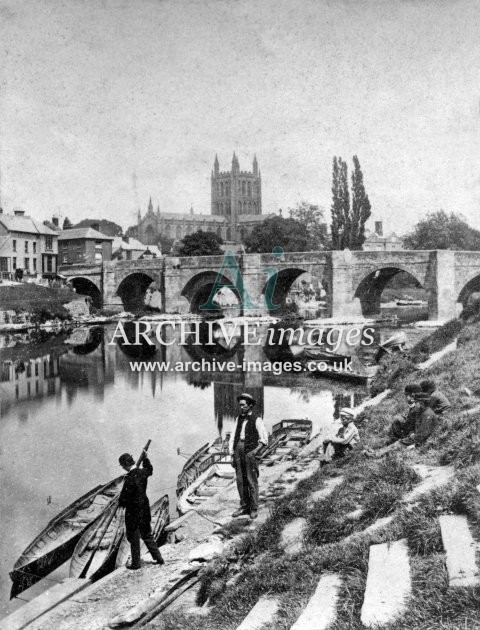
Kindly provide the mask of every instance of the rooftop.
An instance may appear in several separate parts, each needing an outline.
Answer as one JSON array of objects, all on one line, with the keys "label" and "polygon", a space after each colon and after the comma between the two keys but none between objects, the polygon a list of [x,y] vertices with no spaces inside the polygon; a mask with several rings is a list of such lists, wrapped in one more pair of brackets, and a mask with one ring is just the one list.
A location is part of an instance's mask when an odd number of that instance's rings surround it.
[{"label": "rooftop", "polygon": [[114,237],[108,236],[97,231],[90,227],[84,228],[77,228],[62,230],[58,236],[59,241],[66,240],[87,239],[109,241],[114,241]]}]

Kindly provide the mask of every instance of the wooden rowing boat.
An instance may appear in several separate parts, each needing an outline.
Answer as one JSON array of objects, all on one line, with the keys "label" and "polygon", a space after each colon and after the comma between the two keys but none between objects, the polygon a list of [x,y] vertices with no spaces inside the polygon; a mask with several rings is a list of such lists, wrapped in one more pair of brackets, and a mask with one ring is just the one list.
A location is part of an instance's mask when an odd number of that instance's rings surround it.
[{"label": "wooden rowing boat", "polygon": [[104,511],[113,497],[119,492],[124,478],[123,475],[106,484],[97,486],[81,497],[77,499],[52,519],[37,537],[26,548],[15,563],[10,575],[13,582],[10,597],[13,598],[46,576],[70,558],[77,543],[86,527]]},{"label": "wooden rowing boat", "polygon": [[[151,514],[152,534],[158,545],[160,543],[164,529],[169,522],[170,518],[169,513],[169,498],[166,494],[151,506]],[[115,567],[117,568],[125,565],[129,559],[130,555],[130,545],[125,534],[120,543],[117,555],[116,556]],[[147,552],[147,549],[143,541],[141,541],[141,556]]]},{"label": "wooden rowing boat", "polygon": [[115,559],[124,531],[124,510],[119,508],[117,499],[113,499],[101,515],[96,518],[83,532],[73,552],[70,564],[69,577],[82,577],[94,581],[109,572],[114,566]]},{"label": "wooden rowing boat", "polygon": [[230,436],[228,432],[223,439],[221,435],[211,442],[205,444],[194,453],[185,463],[182,470],[177,479],[177,488],[176,492],[178,497],[209,467],[224,457],[228,452],[228,443]]}]

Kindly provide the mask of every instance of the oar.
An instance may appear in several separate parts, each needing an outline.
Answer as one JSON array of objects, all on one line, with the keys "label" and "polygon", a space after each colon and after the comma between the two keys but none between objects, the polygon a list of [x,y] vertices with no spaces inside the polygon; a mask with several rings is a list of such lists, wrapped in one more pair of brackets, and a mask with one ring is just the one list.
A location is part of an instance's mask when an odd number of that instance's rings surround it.
[{"label": "oar", "polygon": [[[79,577],[81,578],[85,578],[92,563],[94,557],[99,548],[102,541],[111,523],[117,512],[119,506],[114,504],[118,503],[120,493],[118,493],[116,497],[111,500],[110,504],[112,507],[112,512],[106,523],[104,528],[98,541],[95,547],[81,573]],[[141,464],[146,455],[151,442],[150,438],[143,449],[141,454],[136,463],[137,468]],[[113,509],[114,505],[116,507]]]}]

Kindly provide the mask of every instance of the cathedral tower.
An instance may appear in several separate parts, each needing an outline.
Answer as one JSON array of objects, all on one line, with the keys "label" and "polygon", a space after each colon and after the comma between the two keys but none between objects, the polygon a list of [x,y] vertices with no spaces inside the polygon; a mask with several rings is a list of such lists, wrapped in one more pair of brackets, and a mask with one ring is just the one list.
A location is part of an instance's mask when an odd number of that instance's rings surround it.
[{"label": "cathedral tower", "polygon": [[238,159],[234,151],[230,171],[220,171],[218,159],[216,155],[211,176],[211,215],[222,216],[228,220],[232,232],[232,236],[238,232],[238,226],[240,221],[248,216],[262,215],[261,190],[261,174],[258,168],[256,156],[254,158],[252,171],[241,171]]}]

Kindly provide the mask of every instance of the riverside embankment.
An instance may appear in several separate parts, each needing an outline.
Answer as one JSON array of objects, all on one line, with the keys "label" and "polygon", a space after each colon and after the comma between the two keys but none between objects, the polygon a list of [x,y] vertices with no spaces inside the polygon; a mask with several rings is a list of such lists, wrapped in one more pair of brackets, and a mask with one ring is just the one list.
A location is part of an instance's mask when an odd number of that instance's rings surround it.
[{"label": "riverside embankment", "polygon": [[[202,570],[198,595],[199,603],[209,602],[206,609],[179,602],[176,612],[168,610],[148,623],[150,628],[196,628],[200,630],[237,628],[262,595],[275,597],[279,604],[268,628],[291,628],[306,606],[319,581],[331,575],[338,576],[334,628],[360,628],[368,575],[370,548],[376,544],[406,540],[411,578],[415,586],[407,600],[407,608],[392,628],[474,628],[478,587],[461,588],[454,591],[448,587],[445,552],[440,534],[440,517],[453,513],[466,516],[475,536],[479,498],[475,486],[480,482],[478,412],[468,413],[480,404],[480,385],[475,373],[479,326],[474,323],[458,329],[458,349],[429,368],[428,372],[451,399],[454,409],[433,442],[421,451],[409,450],[380,461],[369,461],[359,452],[352,458],[313,472],[317,459],[314,449],[321,444],[321,436],[294,462],[288,462],[275,478],[262,473],[261,484],[263,499],[260,521],[264,520],[257,529],[248,520],[224,521],[220,513],[212,514],[212,520],[221,525],[202,537],[219,536],[222,544],[221,554]],[[142,601],[128,574],[121,579],[131,581],[116,589],[114,577],[109,588],[96,587],[66,604],[38,622],[42,628],[69,628],[70,618],[76,622],[75,628],[94,628],[91,615],[97,611],[104,626]],[[383,443],[392,416],[404,410],[403,388],[405,383],[424,377],[416,372],[414,361],[392,361],[382,375],[393,391],[378,406],[365,408],[357,419],[364,447],[374,447]],[[148,565],[143,569],[146,588],[165,588],[172,576],[165,570],[166,584],[157,583],[160,569]],[[429,349],[441,345],[439,338],[450,336],[437,331],[427,344]],[[227,516],[236,500],[234,487],[232,497],[222,496]],[[182,548],[174,544],[164,554],[172,562]],[[437,477],[443,481],[442,491],[429,490]],[[187,566],[192,547],[182,557]],[[430,482],[421,482],[426,470],[429,474]],[[426,357],[418,349],[411,355]],[[209,613],[203,617],[197,614],[199,610]],[[119,600],[112,599],[118,589]]]}]

